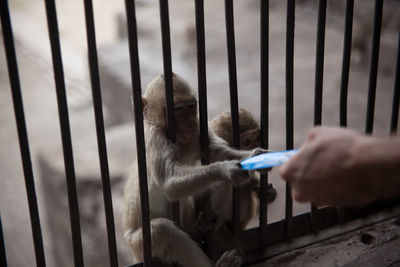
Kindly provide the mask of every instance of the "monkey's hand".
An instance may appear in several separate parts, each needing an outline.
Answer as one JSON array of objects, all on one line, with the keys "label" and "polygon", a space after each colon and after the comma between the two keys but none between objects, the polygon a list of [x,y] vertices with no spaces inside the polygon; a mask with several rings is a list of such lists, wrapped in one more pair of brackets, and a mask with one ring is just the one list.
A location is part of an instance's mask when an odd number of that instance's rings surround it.
[{"label": "monkey's hand", "polygon": [[242,260],[240,256],[239,255],[237,250],[229,250],[231,251],[227,251],[220,257],[215,265],[215,267],[237,267],[241,266]]},{"label": "monkey's hand", "polygon": [[256,148],[250,151],[250,156],[248,157],[253,157],[258,155],[266,153],[271,152],[271,150],[260,148]]},{"label": "monkey's hand", "polygon": [[228,161],[219,162],[221,169],[222,174],[221,177],[226,181],[236,186],[241,184],[248,180],[250,178],[250,174],[249,171],[241,169],[240,161],[236,160],[232,160]]}]

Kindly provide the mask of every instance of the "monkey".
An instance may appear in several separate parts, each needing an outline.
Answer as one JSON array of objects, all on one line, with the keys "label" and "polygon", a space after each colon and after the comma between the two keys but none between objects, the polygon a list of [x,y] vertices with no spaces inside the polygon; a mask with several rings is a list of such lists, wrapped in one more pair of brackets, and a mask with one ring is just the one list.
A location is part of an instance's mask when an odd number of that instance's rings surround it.
[{"label": "monkey", "polygon": [[[256,194],[259,187],[259,178],[255,173],[252,177],[240,186],[240,228],[243,230],[253,217],[255,216],[258,206]],[[239,108],[240,148],[246,150],[250,150],[260,146],[260,129],[258,123],[250,112],[242,108]],[[231,198],[232,194],[232,186],[221,183],[211,191],[211,204],[216,214],[229,226],[231,224],[232,202],[223,200],[227,198]],[[214,133],[227,142],[233,148],[232,126],[231,113],[227,111],[216,116],[210,123],[210,127]],[[268,184],[268,196],[267,203],[271,203],[276,198],[277,192],[272,186],[272,184]]]},{"label": "monkey", "polygon": [[[249,150],[260,146],[260,130],[259,126],[257,122],[251,113],[245,109],[241,108],[240,107],[239,112],[240,143],[240,149]],[[230,111],[226,111],[216,116],[210,123],[210,127],[215,133],[217,135],[227,142],[233,148],[232,123]]]},{"label": "monkey", "polygon": [[[147,169],[148,191],[150,207],[150,222],[153,257],[160,259],[166,263],[176,263],[182,266],[240,266],[241,258],[234,250],[225,252],[215,263],[204,253],[196,242],[185,232],[196,219],[196,214],[193,197],[211,189],[219,183],[226,183],[232,185],[239,185],[247,181],[250,177],[249,172],[242,169],[239,164],[240,160],[259,153],[263,150],[259,148],[248,151],[237,150],[230,147],[225,141],[209,130],[209,165],[199,166],[199,162],[201,154],[198,123],[197,100],[193,90],[187,82],[176,74],[172,74],[176,138],[175,144],[167,137],[167,121],[165,101],[165,81],[163,75],[158,76],[149,83],[142,98]],[[124,190],[124,204],[123,219],[124,235],[130,245],[135,261],[143,261],[141,219],[137,164],[134,163]],[[180,201],[180,224],[182,229],[178,228],[172,220],[171,201]]]}]

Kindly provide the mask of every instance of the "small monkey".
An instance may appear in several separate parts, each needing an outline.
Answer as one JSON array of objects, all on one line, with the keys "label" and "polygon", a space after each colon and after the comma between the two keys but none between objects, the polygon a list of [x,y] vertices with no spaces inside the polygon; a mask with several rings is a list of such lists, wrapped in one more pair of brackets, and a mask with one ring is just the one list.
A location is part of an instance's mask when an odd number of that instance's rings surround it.
[{"label": "small monkey", "polygon": [[[230,185],[239,185],[247,181],[250,177],[249,172],[241,169],[239,161],[263,150],[255,149],[251,151],[242,151],[234,149],[210,130],[209,135],[209,146],[210,164],[206,166],[198,166],[201,155],[196,96],[187,82],[178,75],[173,74],[174,111],[175,115],[176,142],[174,144],[167,136],[167,120],[165,102],[165,81],[163,75],[156,77],[147,87],[142,99],[143,105],[146,154],[151,223],[150,221],[153,257],[159,258],[166,263],[176,263],[182,266],[240,266],[242,260],[234,250],[225,252],[214,264],[185,231],[190,230],[197,216],[194,206],[194,201],[193,197],[211,189],[219,183],[226,183]],[[135,162],[126,185],[124,193],[124,201],[123,224],[126,238],[132,250],[135,260],[143,261],[140,200],[140,192],[138,182],[138,173]],[[172,213],[170,201],[180,201],[181,230],[171,221]]]},{"label": "small monkey", "polygon": [[[241,229],[244,229],[251,219],[255,216],[257,208],[257,199],[256,194],[259,188],[259,176],[254,174],[250,179],[241,185],[240,190],[240,223]],[[252,114],[245,109],[241,108],[239,112],[240,144],[240,149],[249,150],[259,147],[260,143],[260,129],[258,124]],[[219,216],[229,225],[231,222],[232,205],[231,201],[224,201],[222,199],[231,198],[232,194],[232,187],[226,184],[221,184],[217,187],[215,187],[211,193],[212,206],[218,216]],[[210,127],[215,133],[217,135],[223,139],[232,147],[233,146],[231,112],[223,112],[214,118],[210,123]],[[268,203],[271,203],[276,197],[277,193],[270,183],[268,186]]]},{"label": "small monkey", "polygon": [[[240,149],[245,150],[249,150],[260,146],[260,130],[259,126],[257,122],[251,113],[241,107],[239,110],[240,145]],[[220,114],[216,117],[210,122],[210,127],[215,133],[217,135],[227,142],[233,148],[232,125],[231,115],[228,111]]]}]

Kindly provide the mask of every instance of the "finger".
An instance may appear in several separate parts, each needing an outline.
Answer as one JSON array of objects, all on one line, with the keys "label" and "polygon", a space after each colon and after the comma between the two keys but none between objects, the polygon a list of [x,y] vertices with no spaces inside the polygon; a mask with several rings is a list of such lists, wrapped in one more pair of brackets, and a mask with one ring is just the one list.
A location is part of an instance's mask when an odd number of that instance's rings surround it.
[{"label": "finger", "polygon": [[297,188],[293,188],[292,186],[292,198],[296,201],[300,203],[311,202],[311,199],[309,195],[302,191]]},{"label": "finger", "polygon": [[305,142],[306,143],[313,142],[311,141],[315,140],[320,133],[322,130],[323,132],[323,128],[319,127],[321,126],[317,126],[312,129],[311,129]]},{"label": "finger", "polygon": [[278,172],[281,177],[286,181],[290,183],[294,180],[295,177],[294,176],[295,170],[292,165],[294,165],[290,162],[290,158],[288,161],[284,163],[278,168]]}]

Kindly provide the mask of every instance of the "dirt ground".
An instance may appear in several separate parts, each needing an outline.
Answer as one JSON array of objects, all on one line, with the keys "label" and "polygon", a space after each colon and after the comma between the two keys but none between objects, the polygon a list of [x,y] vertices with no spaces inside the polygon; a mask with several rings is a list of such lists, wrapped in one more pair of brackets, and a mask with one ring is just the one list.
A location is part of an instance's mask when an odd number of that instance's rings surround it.
[{"label": "dirt ground", "polygon": [[[33,164],[48,265],[52,267],[52,256],[43,208],[37,156],[48,151],[61,151],[60,135],[49,44],[43,3],[39,1],[14,0],[10,2],[24,105]],[[26,196],[4,50],[1,41],[0,51],[0,211],[4,229],[9,266],[31,266],[34,256]],[[95,131],[86,56],[86,42],[82,1],[57,1],[57,7],[71,121],[72,137],[93,136],[94,143]],[[294,87],[295,104],[294,110],[295,148],[302,143],[313,124],[315,53],[317,11],[315,1],[298,1],[296,12]],[[259,119],[260,109],[260,81],[259,2],[254,0],[235,2],[235,20],[239,105],[249,110]],[[285,42],[286,6],[284,1],[270,1],[270,55],[269,59],[270,115],[270,148],[274,150],[285,149]],[[205,1],[208,107],[209,119],[229,108],[229,90],[224,17],[224,1]],[[384,24],[382,35],[374,130],[374,135],[387,136],[389,131],[394,78],[398,25],[392,13],[399,14],[399,1],[385,1]],[[344,17],[343,5],[328,5],[325,54],[323,108],[322,125],[339,125],[339,103]],[[108,51],[119,49],[116,58],[121,59],[120,64],[112,66],[122,74],[121,83],[129,85],[129,56],[123,28],[118,22],[124,13],[124,1],[94,0],[97,39],[100,53],[99,60],[107,65]],[[195,41],[191,35],[194,23],[194,5],[192,1],[176,0],[170,2],[173,70],[183,76],[196,88],[197,80]],[[137,1],[140,58],[143,88],[156,75],[162,72],[162,56],[157,1]],[[353,54],[361,53],[361,60],[353,59],[350,73],[348,107],[348,126],[363,133],[365,126],[369,64],[369,58],[356,49]],[[354,38],[363,41],[369,50],[373,15],[371,2],[358,0],[356,4],[356,9],[354,29],[366,34],[354,34]],[[279,191],[275,202],[270,205],[268,219],[274,221],[284,217],[284,183],[273,169],[269,179]],[[295,214],[308,210],[310,206],[294,203]],[[137,153],[133,149],[123,156],[127,159],[133,159]],[[97,159],[93,159],[93,164],[82,168],[98,169]],[[127,162],[117,167],[129,169]],[[114,167],[110,172],[122,172]],[[134,148],[134,143],[128,146]]]}]

